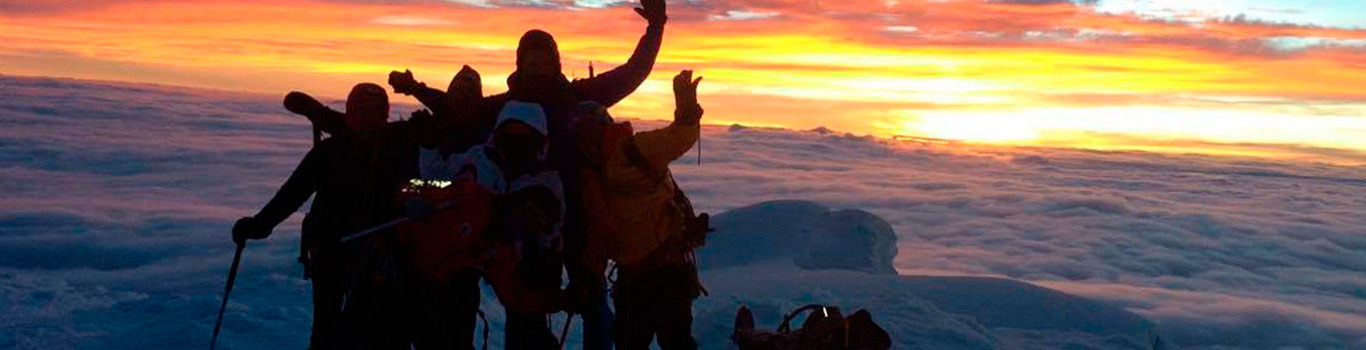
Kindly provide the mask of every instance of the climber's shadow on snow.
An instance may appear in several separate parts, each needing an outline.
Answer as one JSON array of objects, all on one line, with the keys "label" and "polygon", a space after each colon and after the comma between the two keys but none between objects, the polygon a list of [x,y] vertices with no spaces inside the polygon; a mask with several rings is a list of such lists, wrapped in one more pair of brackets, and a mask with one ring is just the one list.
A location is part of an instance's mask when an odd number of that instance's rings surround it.
[{"label": "climber's shadow on snow", "polygon": [[[833,210],[812,202],[782,201],[759,204],[716,215],[706,246],[697,251],[702,277],[712,296],[698,300],[696,334],[718,338],[731,334],[733,339],[699,339],[700,344],[736,344],[742,349],[771,349],[773,343],[804,336],[842,334],[804,330],[828,321],[821,309],[794,315],[788,313],[805,305],[828,305],[848,310],[870,310],[850,316],[869,317],[873,327],[897,330],[888,336],[893,348],[952,349],[1053,349],[1074,347],[1104,349],[1160,349],[1165,347],[1152,322],[1118,307],[1009,279],[985,277],[939,277],[898,275],[892,263],[897,254],[897,234],[881,217],[859,210]],[[785,333],[780,324],[791,323]],[[877,334],[864,336],[876,340]]]}]

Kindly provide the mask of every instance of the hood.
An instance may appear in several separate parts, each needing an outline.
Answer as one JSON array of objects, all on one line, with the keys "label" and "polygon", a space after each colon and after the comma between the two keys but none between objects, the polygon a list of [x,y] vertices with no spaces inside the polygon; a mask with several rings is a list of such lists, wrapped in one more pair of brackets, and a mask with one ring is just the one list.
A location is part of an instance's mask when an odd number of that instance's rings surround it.
[{"label": "hood", "polygon": [[517,51],[517,66],[519,70],[523,68],[523,58],[526,52],[537,49],[543,49],[550,53],[557,71],[561,71],[560,62],[560,57],[557,43],[550,33],[540,30],[530,30],[521,37]]},{"label": "hood", "polygon": [[546,115],[543,109],[539,104],[518,101],[508,101],[499,114],[493,130],[496,130],[507,122],[514,121],[523,123],[538,131],[543,136],[549,136]]}]

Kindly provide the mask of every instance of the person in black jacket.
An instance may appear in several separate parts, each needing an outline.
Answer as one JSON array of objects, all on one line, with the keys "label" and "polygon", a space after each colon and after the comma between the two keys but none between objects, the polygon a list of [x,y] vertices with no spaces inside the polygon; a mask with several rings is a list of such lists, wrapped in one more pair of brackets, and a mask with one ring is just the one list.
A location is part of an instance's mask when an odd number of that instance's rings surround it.
[{"label": "person in black jacket", "polygon": [[[401,185],[415,174],[415,160],[405,156],[408,145],[394,136],[387,124],[389,105],[387,92],[377,84],[363,83],[355,86],[348,97],[343,123],[345,132],[337,132],[311,149],[275,196],[258,214],[239,219],[233,227],[233,240],[238,242],[269,237],[274,227],[298,210],[311,197],[315,198],[302,228],[304,256],[308,258],[313,286],[314,318],[309,349],[369,348],[373,349],[408,348],[401,329],[385,328],[386,321],[398,318],[385,310],[392,309],[389,298],[380,296],[384,288],[371,285],[379,271],[368,267],[375,242],[363,241],[344,244],[340,241],[343,236],[381,224],[397,217],[394,201]],[[344,297],[347,310],[343,310]]]},{"label": "person in black jacket", "polygon": [[[431,111],[418,111],[408,120],[389,122],[385,127],[387,149],[396,153],[388,155],[392,164],[403,170],[411,179],[434,180],[450,180],[451,174],[442,172],[429,164],[452,154],[464,153],[471,145],[487,142],[487,132],[480,126],[467,124],[481,97],[480,77],[476,71],[466,66],[452,82],[445,99],[431,107]],[[472,349],[481,293],[478,283],[482,276],[479,270],[464,270],[444,280],[431,280],[423,277],[410,266],[400,266],[405,277],[398,287],[402,304],[401,311],[405,315],[404,326],[415,349]],[[333,110],[305,93],[293,92],[286,97],[286,108],[311,120],[316,128],[334,136],[349,137],[354,132],[346,124],[347,114]]]}]

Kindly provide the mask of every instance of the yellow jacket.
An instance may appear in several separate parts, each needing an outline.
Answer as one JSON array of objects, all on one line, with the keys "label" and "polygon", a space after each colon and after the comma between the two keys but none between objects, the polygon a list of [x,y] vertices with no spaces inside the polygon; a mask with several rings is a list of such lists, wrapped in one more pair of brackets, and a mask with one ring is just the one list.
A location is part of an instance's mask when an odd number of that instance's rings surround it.
[{"label": "yellow jacket", "polygon": [[[616,261],[620,266],[630,267],[641,262],[683,231],[684,220],[674,202],[676,188],[667,165],[685,154],[699,138],[700,126],[674,123],[665,128],[637,133],[613,145],[603,145],[611,152],[601,168],[585,167],[581,169],[582,191],[587,221],[587,246],[582,258],[585,268],[599,273],[604,270],[608,259]],[[639,156],[630,155],[632,144],[638,150]]]}]

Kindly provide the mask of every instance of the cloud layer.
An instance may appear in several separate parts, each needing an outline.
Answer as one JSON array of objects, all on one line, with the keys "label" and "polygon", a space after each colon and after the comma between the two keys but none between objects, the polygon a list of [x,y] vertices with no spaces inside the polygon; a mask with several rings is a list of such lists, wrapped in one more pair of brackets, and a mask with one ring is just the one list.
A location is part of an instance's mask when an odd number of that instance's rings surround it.
[{"label": "cloud layer", "polygon": [[[1366,230],[1366,169],[1304,163],[1276,163],[1243,158],[1027,148],[983,147],[937,142],[887,141],[820,130],[805,132],[757,128],[708,126],[703,141],[701,167],[690,154],[673,165],[679,181],[703,211],[719,212],[766,200],[797,199],[817,201],[837,209],[858,207],[884,217],[900,235],[896,268],[906,274],[1006,276],[1101,300],[1154,319],[1165,339],[1187,348],[1351,348],[1366,340]],[[227,232],[234,218],[254,212],[271,196],[309,146],[309,128],[302,119],[285,115],[276,97],[154,86],[0,77],[0,161],[0,295],[0,348],[119,348],[161,344],[197,345],[208,332],[231,250]],[[297,246],[297,217],[283,224],[274,237],[249,248],[227,328],[228,341],[256,347],[301,347],[308,317],[306,286],[293,259]]]}]

